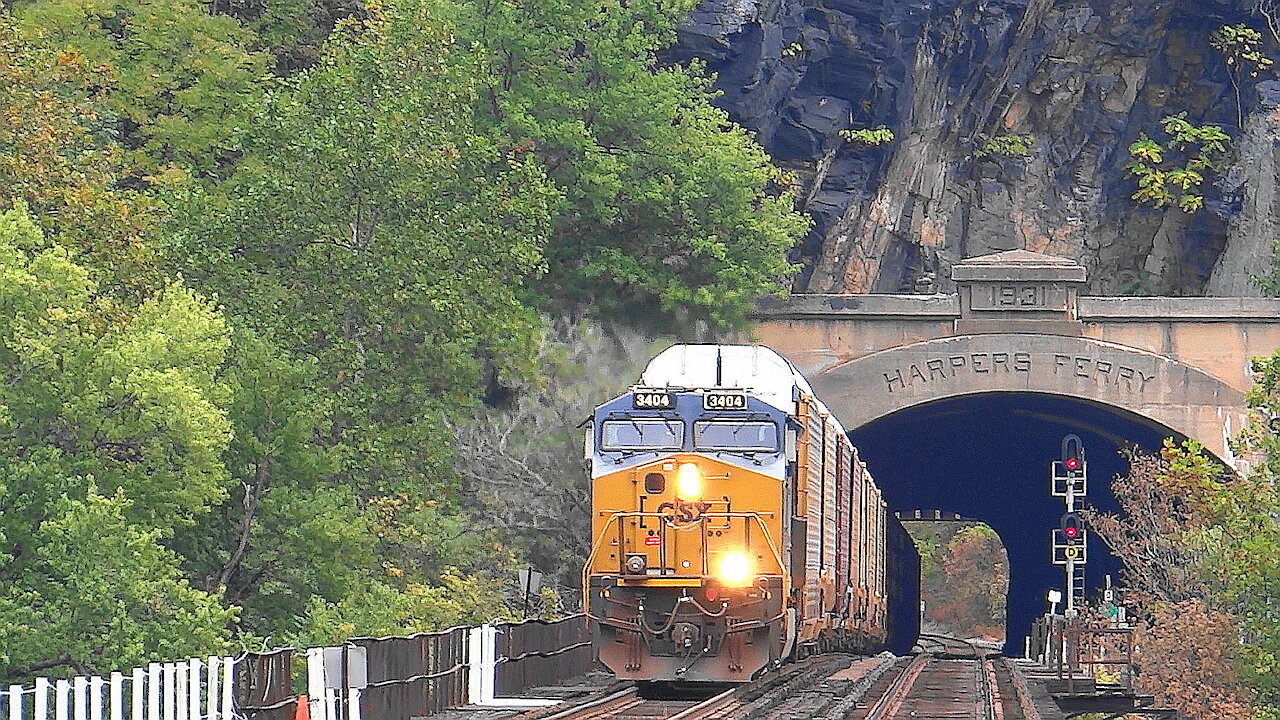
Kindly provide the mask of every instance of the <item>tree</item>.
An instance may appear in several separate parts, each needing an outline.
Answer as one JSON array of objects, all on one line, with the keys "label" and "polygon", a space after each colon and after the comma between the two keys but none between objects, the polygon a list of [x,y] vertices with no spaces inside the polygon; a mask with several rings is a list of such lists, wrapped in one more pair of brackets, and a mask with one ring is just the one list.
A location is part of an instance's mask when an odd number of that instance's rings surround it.
[{"label": "tree", "polygon": [[1261,51],[1262,37],[1261,33],[1243,23],[1221,26],[1210,35],[1209,44],[1223,55],[1235,94],[1237,109],[1238,127],[1243,127],[1243,109],[1241,97],[1241,80],[1244,75],[1254,78],[1274,65],[1274,61]]},{"label": "tree", "polygon": [[[1124,565],[1126,600],[1146,619],[1137,651],[1148,689],[1193,717],[1241,716],[1241,704],[1255,702],[1261,707],[1277,705],[1276,663],[1280,646],[1280,618],[1272,600],[1280,581],[1280,501],[1275,482],[1277,441],[1257,423],[1244,434],[1238,451],[1258,450],[1267,459],[1257,470],[1242,477],[1229,474],[1193,440],[1180,445],[1168,440],[1158,455],[1129,452],[1131,472],[1113,482],[1113,491],[1122,509],[1121,516],[1086,512],[1086,519]],[[1255,362],[1259,383],[1249,397],[1256,408],[1275,403],[1273,392],[1280,374],[1279,357]],[[1208,681],[1217,691],[1205,691]]]},{"label": "tree", "polygon": [[48,244],[24,206],[0,213],[0,458],[0,559],[0,622],[7,630],[0,674],[17,679],[38,671],[106,671],[149,660],[154,652],[193,654],[225,650],[226,628],[236,609],[221,607],[219,595],[193,589],[182,576],[178,557],[161,544],[175,526],[192,526],[227,493],[221,457],[230,438],[224,403],[227,395],[216,377],[227,346],[227,328],[219,312],[189,290],[173,284],[140,306],[122,324],[104,323],[94,310],[100,297],[88,270],[76,264],[64,248]]},{"label": "tree", "polygon": [[[540,376],[513,387],[512,400],[500,407],[481,407],[473,416],[457,423],[454,431],[458,448],[454,468],[463,480],[463,497],[475,524],[496,529],[511,547],[521,553],[521,560],[544,574],[544,582],[567,608],[578,607],[583,565],[590,547],[590,479],[583,468],[582,422],[599,404],[625,391],[659,347],[634,330],[594,320],[551,319],[549,338],[542,351]],[[523,599],[512,596],[509,600],[517,607]]]},{"label": "tree", "polygon": [[141,193],[121,187],[122,163],[120,150],[95,132],[101,125],[100,95],[112,80],[106,68],[90,66],[78,52],[49,50],[34,42],[30,32],[20,30],[6,13],[0,13],[0,211],[22,202],[49,239],[76,253],[77,260],[97,272],[105,294],[134,303],[164,284],[157,271],[154,229],[160,212],[154,200]]},{"label": "tree", "polygon": [[[189,539],[193,571],[210,590],[220,584],[247,609],[242,628],[258,634],[277,633],[314,607],[308,633],[323,633],[316,623],[371,608],[358,597],[375,583],[406,596],[439,584],[447,567],[458,567],[462,577],[497,572],[506,556],[488,532],[465,525],[451,468],[451,439],[444,417],[476,405],[485,392],[530,370],[540,335],[540,321],[519,290],[545,266],[542,250],[557,194],[528,154],[487,136],[473,126],[480,88],[480,59],[454,28],[455,7],[438,0],[403,0],[340,23],[316,66],[278,84],[260,121],[246,133],[246,153],[227,182],[184,186],[168,198],[175,212],[173,270],[217,293],[239,325],[229,376],[236,393],[231,409],[237,437],[226,460],[239,486],[220,511],[225,521],[203,553],[197,536]],[[405,610],[403,628],[421,627],[427,613]]]},{"label": "tree", "polygon": [[549,271],[539,289],[553,301],[594,307],[603,317],[625,312],[638,321],[659,324],[681,317],[726,326],[740,323],[759,295],[778,291],[792,270],[784,255],[808,228],[806,219],[794,212],[784,177],[747,133],[711,103],[715,93],[700,64],[686,68],[660,65],[656,54],[675,40],[675,29],[693,5],[685,0],[669,3],[588,2],[584,0],[536,0],[524,3],[471,0],[472,34],[488,52],[488,76],[482,112],[515,143],[536,155],[566,196],[547,252]]},{"label": "tree", "polygon": [[56,52],[78,57],[108,79],[101,92],[100,130],[114,136],[138,166],[129,168],[132,182],[140,185],[172,163],[200,174],[221,170],[238,152],[239,130],[256,109],[266,57],[247,49],[254,39],[231,17],[210,14],[203,3],[192,0],[18,0],[13,14],[31,40]]},{"label": "tree", "polygon": [[1130,197],[1140,203],[1148,203],[1158,208],[1174,203],[1185,212],[1196,212],[1204,206],[1204,196],[1199,193],[1207,172],[1222,172],[1226,164],[1230,139],[1221,127],[1213,125],[1196,126],[1186,120],[1185,113],[1165,117],[1161,122],[1163,130],[1170,138],[1167,145],[1162,145],[1143,133],[1128,147],[1132,160],[1126,167],[1127,173],[1137,179],[1137,191]]}]

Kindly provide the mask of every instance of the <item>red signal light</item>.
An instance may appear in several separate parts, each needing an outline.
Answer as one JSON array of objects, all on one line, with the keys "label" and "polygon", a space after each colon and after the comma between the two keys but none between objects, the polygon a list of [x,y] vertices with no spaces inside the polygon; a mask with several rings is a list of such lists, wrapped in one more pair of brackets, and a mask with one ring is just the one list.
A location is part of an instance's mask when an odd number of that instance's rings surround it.
[{"label": "red signal light", "polygon": [[1064,535],[1069,539],[1074,539],[1078,537],[1080,533],[1080,528],[1073,526],[1069,526],[1063,529]]},{"label": "red signal light", "polygon": [[1069,470],[1076,470],[1080,468],[1081,462],[1078,458],[1074,457],[1070,457],[1064,460],[1064,466]]}]

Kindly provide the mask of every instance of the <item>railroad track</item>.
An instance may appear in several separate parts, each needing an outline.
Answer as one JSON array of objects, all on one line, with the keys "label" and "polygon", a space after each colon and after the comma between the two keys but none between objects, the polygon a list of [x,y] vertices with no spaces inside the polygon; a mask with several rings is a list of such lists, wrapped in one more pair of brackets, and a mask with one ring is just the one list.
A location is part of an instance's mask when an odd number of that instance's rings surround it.
[{"label": "railroad track", "polygon": [[956,657],[960,651],[953,649],[906,658],[857,658],[847,655],[822,655],[785,667],[752,683],[693,698],[646,697],[631,685],[568,708],[546,709],[523,714],[519,720],[779,720],[1021,720],[1039,720],[1038,715],[1026,712],[1031,703],[1017,687],[1012,666],[1003,658],[990,658],[987,651],[959,640],[958,645],[974,650],[968,657]]},{"label": "railroad track", "polygon": [[849,716],[858,720],[924,720],[928,718],[962,718],[974,720],[1015,720],[1023,717],[1021,699],[1012,681],[1012,669],[1002,660],[993,660],[991,651],[961,639],[938,635],[926,635],[921,638],[940,647],[935,652],[918,654],[897,674],[880,687],[881,693],[872,704]]}]

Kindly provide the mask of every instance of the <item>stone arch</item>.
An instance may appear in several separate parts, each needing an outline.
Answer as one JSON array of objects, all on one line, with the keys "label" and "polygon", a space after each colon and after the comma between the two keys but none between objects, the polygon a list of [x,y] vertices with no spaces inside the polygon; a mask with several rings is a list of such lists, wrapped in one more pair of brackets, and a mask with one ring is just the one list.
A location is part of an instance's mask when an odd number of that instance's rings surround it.
[{"label": "stone arch", "polygon": [[848,429],[853,429],[911,406],[962,395],[999,392],[1028,392],[1070,396],[1120,408],[1202,442],[1211,451],[1231,464],[1232,459],[1227,440],[1243,426],[1246,411],[1243,393],[1200,370],[1173,359],[1139,349],[1083,337],[1040,334],[991,333],[946,337],[887,349],[837,365],[809,377],[815,392]]}]

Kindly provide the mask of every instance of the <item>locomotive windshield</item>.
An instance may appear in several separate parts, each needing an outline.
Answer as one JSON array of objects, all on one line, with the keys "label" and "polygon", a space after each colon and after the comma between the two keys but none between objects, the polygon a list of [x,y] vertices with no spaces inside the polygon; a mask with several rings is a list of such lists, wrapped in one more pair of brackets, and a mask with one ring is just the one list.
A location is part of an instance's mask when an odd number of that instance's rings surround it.
[{"label": "locomotive windshield", "polygon": [[701,450],[726,450],[775,452],[778,448],[778,433],[776,424],[765,421],[702,421],[694,423],[694,438],[695,448]]},{"label": "locomotive windshield", "polygon": [[680,421],[655,418],[634,418],[630,419],[605,421],[602,425],[601,449],[607,451],[656,450],[678,450],[684,445],[684,423]]}]

